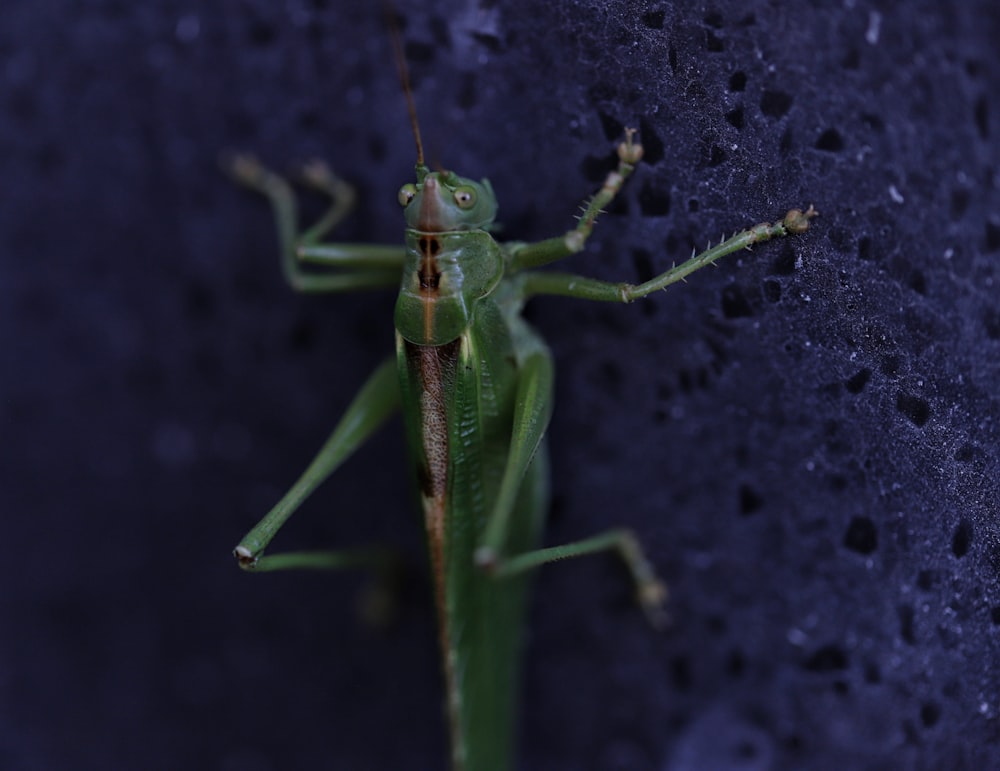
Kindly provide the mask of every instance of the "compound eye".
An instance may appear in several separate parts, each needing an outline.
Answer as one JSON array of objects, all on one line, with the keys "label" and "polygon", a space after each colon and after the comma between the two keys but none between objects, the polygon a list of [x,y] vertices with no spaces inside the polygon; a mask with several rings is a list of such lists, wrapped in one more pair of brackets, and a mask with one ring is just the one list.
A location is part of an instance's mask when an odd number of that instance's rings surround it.
[{"label": "compound eye", "polygon": [[415,197],[417,193],[416,185],[410,183],[401,187],[398,193],[398,200],[401,206],[405,207],[409,205]]},{"label": "compound eye", "polygon": [[461,209],[470,209],[476,204],[476,193],[475,189],[469,186],[459,186],[454,192],[454,198],[456,202]]}]

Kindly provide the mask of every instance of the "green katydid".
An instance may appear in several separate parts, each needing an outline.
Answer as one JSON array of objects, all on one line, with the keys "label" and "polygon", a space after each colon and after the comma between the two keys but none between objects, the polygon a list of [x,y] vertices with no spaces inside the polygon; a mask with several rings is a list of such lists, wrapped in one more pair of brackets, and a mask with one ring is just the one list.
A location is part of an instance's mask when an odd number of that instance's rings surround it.
[{"label": "green katydid", "polygon": [[284,273],[292,288],[307,292],[336,292],[399,287],[395,312],[396,352],[369,377],[320,451],[298,481],[234,550],[240,565],[246,569],[325,568],[386,564],[384,552],[303,552],[262,556],[274,535],[303,501],[400,408],[419,489],[435,598],[454,770],[481,771],[510,769],[514,765],[513,734],[519,663],[519,644],[529,572],[547,562],[608,550],[618,552],[631,574],[640,604],[654,625],[663,622],[666,591],[632,532],[620,528],[556,547],[540,547],[548,497],[547,460],[544,435],[552,409],[554,365],[545,343],[520,315],[525,302],[536,295],[561,295],[590,300],[627,303],[666,287],[722,257],[770,238],[804,232],[816,211],[792,209],[778,224],[763,223],[741,232],[642,284],[612,283],[569,274],[533,270],[582,250],[601,210],[612,201],[643,155],[632,129],[617,148],[618,164],[588,203],[576,227],[562,235],[535,243],[497,243],[489,233],[498,207],[491,186],[447,171],[431,171],[426,164],[405,68],[400,57],[400,68],[417,146],[416,180],[398,190],[406,225],[404,246],[320,243],[354,203],[351,187],[318,162],[307,166],[303,182],[329,197],[329,208],[313,227],[299,233],[295,198],[288,183],[247,156],[234,157],[227,168],[238,181],[268,196],[277,220]]}]

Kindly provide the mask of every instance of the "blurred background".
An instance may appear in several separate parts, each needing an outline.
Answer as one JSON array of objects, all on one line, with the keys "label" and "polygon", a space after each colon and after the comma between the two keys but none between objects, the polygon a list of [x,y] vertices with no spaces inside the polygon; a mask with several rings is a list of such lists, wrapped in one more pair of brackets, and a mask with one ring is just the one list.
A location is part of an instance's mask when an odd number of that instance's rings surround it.
[{"label": "blurred background", "polygon": [[[521,769],[668,769],[989,768],[997,765],[1000,663],[1000,408],[1000,11],[988,0],[955,4],[854,2],[784,9],[769,2],[427,1],[402,8],[403,36],[430,163],[491,180],[500,201],[501,238],[533,240],[561,233],[610,168],[624,126],[638,126],[647,158],[570,270],[611,280],[646,279],[713,239],[811,203],[823,213],[807,235],[761,246],[629,308],[558,299],[535,302],[528,315],[550,340],[558,362],[558,398],[551,432],[554,498],[550,545],[623,523],[635,529],[671,588],[671,630],[653,632],[632,603],[624,570],[611,558],[580,560],[540,570],[527,627],[520,748]],[[320,156],[359,188],[358,208],[336,237],[398,244],[403,232],[395,191],[412,177],[413,143],[381,12],[345,3],[8,0],[0,14],[0,498],[5,558],[0,565],[0,769],[444,769],[447,753],[431,604],[398,423],[381,434],[293,518],[275,549],[392,542],[408,561],[395,623],[377,630],[358,618],[362,574],[243,575],[229,551],[304,468],[365,376],[392,349],[392,294],[298,297],[282,283],[268,207],[219,173],[221,152],[248,150],[280,170]]]}]

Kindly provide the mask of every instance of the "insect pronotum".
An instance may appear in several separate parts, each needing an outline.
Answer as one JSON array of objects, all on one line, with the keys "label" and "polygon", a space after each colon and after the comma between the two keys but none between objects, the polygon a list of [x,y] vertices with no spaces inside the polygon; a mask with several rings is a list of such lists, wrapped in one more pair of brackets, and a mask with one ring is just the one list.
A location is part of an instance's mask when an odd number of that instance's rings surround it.
[{"label": "insect pronotum", "polygon": [[268,197],[276,216],[284,275],[294,289],[306,292],[340,292],[395,287],[399,292],[395,310],[396,352],[372,373],[304,474],[237,546],[234,554],[245,569],[385,567],[390,559],[385,551],[311,551],[262,556],[271,539],[299,505],[394,413],[401,409],[419,490],[435,599],[454,770],[501,771],[514,766],[513,731],[527,577],[534,568],[552,561],[604,551],[617,552],[630,572],[640,604],[653,625],[663,624],[666,590],[631,531],[618,528],[559,546],[540,547],[548,499],[548,469],[544,435],[552,409],[554,364],[544,341],[520,316],[525,302],[538,295],[563,295],[585,300],[627,303],[662,289],[726,255],[771,238],[805,232],[816,210],[791,209],[780,222],[756,224],[642,284],[612,283],[565,273],[534,270],[582,250],[599,214],[614,198],[644,153],[631,128],[617,148],[618,164],[587,204],[575,228],[556,237],[533,243],[495,241],[489,231],[498,207],[490,184],[426,166],[405,65],[393,36],[417,148],[415,180],[398,190],[406,226],[403,245],[329,244],[320,241],[352,208],[352,188],[318,161],[304,168],[303,183],[329,197],[329,208],[311,228],[299,231],[295,198],[289,183],[248,156],[235,156],[225,163],[233,178]]}]

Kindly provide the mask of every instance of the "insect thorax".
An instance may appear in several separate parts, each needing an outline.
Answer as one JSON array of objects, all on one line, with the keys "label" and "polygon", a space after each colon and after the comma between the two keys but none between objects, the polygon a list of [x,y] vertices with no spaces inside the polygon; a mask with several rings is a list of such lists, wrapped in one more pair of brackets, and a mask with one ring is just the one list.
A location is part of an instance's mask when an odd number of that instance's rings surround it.
[{"label": "insect thorax", "polygon": [[501,280],[503,273],[503,254],[488,232],[475,230],[431,233],[408,229],[406,233],[407,256],[403,271],[401,287],[395,310],[395,326],[404,339],[420,345],[441,345],[458,338],[471,322],[477,301],[492,292]]}]

